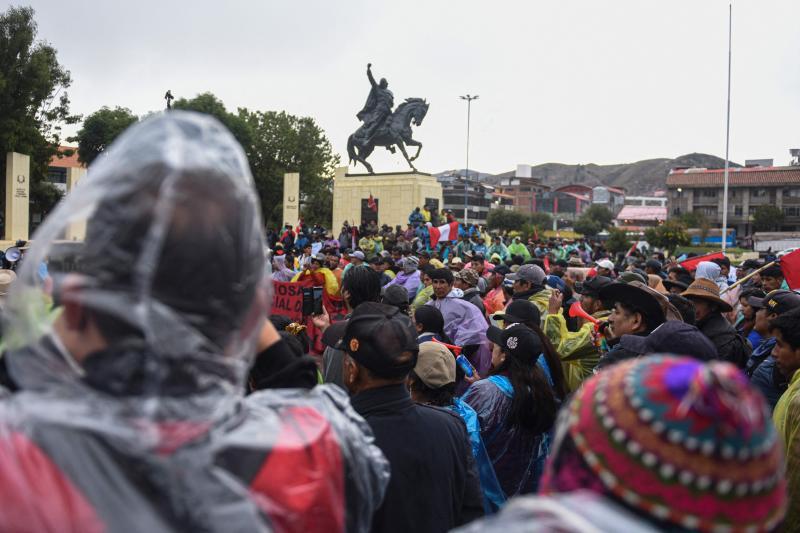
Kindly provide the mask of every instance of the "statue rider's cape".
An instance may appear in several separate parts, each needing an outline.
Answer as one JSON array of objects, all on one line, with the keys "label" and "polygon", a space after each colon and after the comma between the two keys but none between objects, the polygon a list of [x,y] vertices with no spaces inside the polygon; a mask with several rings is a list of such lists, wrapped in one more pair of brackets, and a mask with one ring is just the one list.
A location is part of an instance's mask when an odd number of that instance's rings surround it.
[{"label": "statue rider's cape", "polygon": [[374,111],[377,106],[378,102],[378,94],[377,94],[379,90],[384,90],[392,94],[389,89],[380,89],[377,85],[372,87],[369,94],[365,104],[361,111],[357,112],[357,118],[362,122]]}]

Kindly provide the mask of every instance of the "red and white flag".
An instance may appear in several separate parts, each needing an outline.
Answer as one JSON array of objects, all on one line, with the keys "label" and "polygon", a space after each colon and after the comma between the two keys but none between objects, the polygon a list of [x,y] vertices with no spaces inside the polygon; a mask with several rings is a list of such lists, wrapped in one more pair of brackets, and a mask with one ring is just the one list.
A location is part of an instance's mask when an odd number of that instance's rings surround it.
[{"label": "red and white flag", "polygon": [[800,288],[800,250],[796,250],[781,257],[779,263],[785,278],[786,282],[790,289],[794,290]]},{"label": "red and white flag", "polygon": [[435,247],[439,241],[456,241],[458,238],[459,222],[452,222],[436,227],[429,222],[425,224],[428,228],[430,237],[430,243],[431,247]]},{"label": "red and white flag", "polygon": [[301,233],[303,225],[303,220],[301,219],[303,218],[299,219],[294,229],[295,236],[299,235]]},{"label": "red and white flag", "polygon": [[680,266],[691,272],[697,269],[700,262],[709,261],[719,258],[721,259],[725,257],[722,251],[718,252],[711,253],[700,256],[696,256],[685,260],[679,263],[679,267]]},{"label": "red and white flag", "polygon": [[377,213],[378,211],[378,207],[376,202],[371,192],[370,192],[367,205],[370,210]]}]

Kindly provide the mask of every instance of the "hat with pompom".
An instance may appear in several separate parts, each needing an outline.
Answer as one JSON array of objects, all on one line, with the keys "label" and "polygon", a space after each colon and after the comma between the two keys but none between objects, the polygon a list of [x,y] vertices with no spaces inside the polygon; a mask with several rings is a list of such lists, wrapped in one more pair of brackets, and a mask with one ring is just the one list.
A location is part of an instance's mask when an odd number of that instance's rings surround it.
[{"label": "hat with pompom", "polygon": [[725,362],[705,363],[689,358],[654,355],[617,364],[591,378],[576,394],[559,421],[555,442],[542,483],[542,492],[555,493],[587,489],[609,496],[671,530],[724,531],[769,531],[779,524],[786,510],[787,499],[783,470],[783,453],[765,401],[737,368]]}]

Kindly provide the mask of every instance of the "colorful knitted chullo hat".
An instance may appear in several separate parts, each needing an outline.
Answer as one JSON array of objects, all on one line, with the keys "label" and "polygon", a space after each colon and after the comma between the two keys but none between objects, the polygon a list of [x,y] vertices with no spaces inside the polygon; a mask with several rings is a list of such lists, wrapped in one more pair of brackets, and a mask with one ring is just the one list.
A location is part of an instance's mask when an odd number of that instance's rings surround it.
[{"label": "colorful knitted chullo hat", "polygon": [[787,501],[783,467],[783,454],[765,402],[740,371],[728,363],[716,362],[705,364],[694,359],[664,356],[649,356],[618,364],[588,380],[576,394],[559,419],[555,441],[542,483],[541,492],[556,493],[587,489],[609,496],[667,530],[718,531],[769,531],[778,525],[785,513]]}]

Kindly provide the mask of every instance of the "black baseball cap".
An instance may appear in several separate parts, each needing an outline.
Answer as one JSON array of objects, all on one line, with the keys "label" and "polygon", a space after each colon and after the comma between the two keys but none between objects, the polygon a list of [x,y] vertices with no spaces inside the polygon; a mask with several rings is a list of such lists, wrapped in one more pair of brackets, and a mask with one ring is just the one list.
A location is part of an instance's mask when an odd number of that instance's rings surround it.
[{"label": "black baseball cap", "polygon": [[661,262],[657,260],[654,259],[646,260],[645,267],[653,268],[657,271],[661,271],[663,267]]},{"label": "black baseball cap", "polygon": [[416,364],[418,352],[417,332],[410,318],[396,307],[374,302],[364,302],[356,308],[348,321],[342,338],[334,348],[344,351],[360,365],[365,367],[379,377],[388,378],[401,377],[412,370]]},{"label": "black baseball cap", "polygon": [[543,351],[543,346],[538,336],[529,328],[521,324],[511,324],[504,329],[493,326],[488,327],[486,335],[489,340],[500,347],[504,351],[520,361],[525,363],[534,364]]},{"label": "black baseball cap", "polygon": [[503,320],[506,325],[522,322],[527,322],[540,323],[541,319],[541,314],[538,308],[530,301],[522,299],[514,300],[508,305],[503,313],[497,313],[492,316],[499,320]]},{"label": "black baseball cap", "polygon": [[695,326],[676,320],[672,320],[663,323],[645,337],[634,335],[623,335],[620,341],[621,347],[641,355],[659,353],[672,353],[678,355],[690,356],[703,361],[709,361],[717,358],[717,350],[714,344]]},{"label": "black baseball cap", "polygon": [[498,265],[493,268],[492,273],[498,274],[504,276],[510,273],[511,273],[511,271],[509,267],[503,264]]},{"label": "black baseball cap", "polygon": [[748,304],[755,308],[765,308],[768,314],[774,314],[780,315],[784,313],[800,307],[800,294],[786,290],[779,289],[769,293],[763,298],[752,297],[748,298]]},{"label": "black baseball cap", "polygon": [[575,292],[579,294],[595,298],[599,298],[599,291],[604,287],[613,283],[613,280],[604,276],[594,276],[596,277],[590,278],[583,282],[579,282],[575,284]]},{"label": "black baseball cap", "polygon": [[783,271],[779,265],[774,265],[764,269],[760,272],[760,276],[762,277],[784,277]]}]

